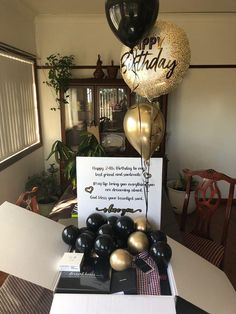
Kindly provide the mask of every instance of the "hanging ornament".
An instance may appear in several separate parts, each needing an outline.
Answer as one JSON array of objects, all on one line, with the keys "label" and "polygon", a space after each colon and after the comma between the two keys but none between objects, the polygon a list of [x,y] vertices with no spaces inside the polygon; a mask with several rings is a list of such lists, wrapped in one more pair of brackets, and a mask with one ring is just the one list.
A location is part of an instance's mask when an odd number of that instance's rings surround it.
[{"label": "hanging ornament", "polygon": [[136,104],[130,107],[126,113],[124,119],[124,128],[127,139],[136,150],[143,158],[145,160],[149,160],[153,153],[157,149],[161,142],[163,138],[165,130],[165,123],[163,115],[156,104],[146,103],[139,103],[141,104]]},{"label": "hanging ornament", "polygon": [[132,54],[127,46],[123,46],[121,53],[121,58],[120,63],[122,77],[130,88],[140,95],[149,99],[149,100],[153,100],[162,95],[170,93],[173,89],[177,87],[182,80],[186,72],[189,67],[191,55],[188,38],[183,29],[170,22],[158,20],[147,36],[143,38],[139,45],[134,48]]}]

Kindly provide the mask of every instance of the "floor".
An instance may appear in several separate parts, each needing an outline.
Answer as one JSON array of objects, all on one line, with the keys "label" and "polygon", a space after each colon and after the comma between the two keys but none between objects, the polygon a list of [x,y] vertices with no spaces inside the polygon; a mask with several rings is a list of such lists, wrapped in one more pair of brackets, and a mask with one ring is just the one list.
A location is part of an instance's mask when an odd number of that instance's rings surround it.
[{"label": "floor", "polygon": [[[226,250],[224,264],[224,271],[228,277],[235,289],[236,291],[236,244],[235,246],[236,240],[236,204],[235,204],[232,209],[228,233],[227,245]],[[223,215],[224,205],[222,205],[217,211],[214,217],[213,216],[212,227],[212,237],[215,239],[219,235],[221,230],[223,219]],[[195,213],[188,215],[187,221],[187,225],[190,229],[193,224],[195,216]],[[177,221],[180,222],[180,215],[176,215]]]}]

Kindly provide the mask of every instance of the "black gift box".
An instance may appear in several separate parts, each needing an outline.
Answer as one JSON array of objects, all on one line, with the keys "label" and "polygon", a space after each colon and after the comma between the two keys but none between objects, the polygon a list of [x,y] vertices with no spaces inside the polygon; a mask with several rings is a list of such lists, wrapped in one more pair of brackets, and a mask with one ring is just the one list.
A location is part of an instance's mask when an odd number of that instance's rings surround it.
[{"label": "black gift box", "polygon": [[133,268],[129,268],[129,269],[122,271],[119,272],[115,271],[112,272],[111,289],[111,293],[125,292],[123,293],[125,294],[137,294],[137,287],[136,274],[136,270]]},{"label": "black gift box", "polygon": [[89,257],[85,257],[81,266],[81,272],[62,272],[56,288],[56,293],[75,293],[106,294],[110,293],[111,277],[111,271],[108,260],[91,258]]}]

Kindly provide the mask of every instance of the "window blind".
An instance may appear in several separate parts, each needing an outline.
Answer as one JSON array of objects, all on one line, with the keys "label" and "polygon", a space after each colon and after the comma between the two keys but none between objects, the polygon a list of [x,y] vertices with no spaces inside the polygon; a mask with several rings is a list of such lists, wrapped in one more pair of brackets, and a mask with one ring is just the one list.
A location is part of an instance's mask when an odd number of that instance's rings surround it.
[{"label": "window blind", "polygon": [[38,119],[37,102],[34,69],[34,62],[11,54],[0,51],[0,163],[1,163],[25,150],[30,147],[40,142],[40,136]]}]

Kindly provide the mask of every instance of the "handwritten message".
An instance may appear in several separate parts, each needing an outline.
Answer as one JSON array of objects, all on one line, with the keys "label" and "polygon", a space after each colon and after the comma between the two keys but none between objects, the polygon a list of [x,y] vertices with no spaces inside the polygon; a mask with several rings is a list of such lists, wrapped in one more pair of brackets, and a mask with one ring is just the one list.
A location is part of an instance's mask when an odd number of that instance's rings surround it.
[{"label": "handwritten message", "polygon": [[[87,157],[77,157],[77,188],[79,215],[79,225],[84,227],[87,217],[94,212],[99,212],[106,215],[117,215],[121,216],[128,215],[132,217],[138,216],[146,214],[146,205],[144,194],[144,179],[142,173],[142,168],[140,164],[140,158],[109,158]],[[151,160],[151,165],[150,169],[151,177],[149,182],[148,213],[151,220],[155,220],[158,226],[160,222],[159,214],[161,206],[161,195],[162,159],[155,158]]]}]

